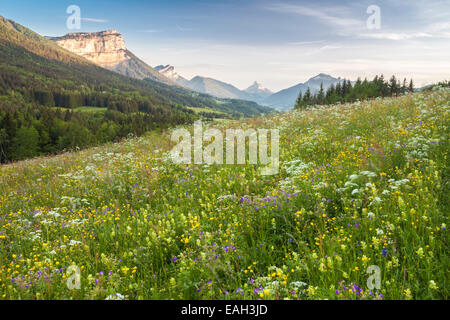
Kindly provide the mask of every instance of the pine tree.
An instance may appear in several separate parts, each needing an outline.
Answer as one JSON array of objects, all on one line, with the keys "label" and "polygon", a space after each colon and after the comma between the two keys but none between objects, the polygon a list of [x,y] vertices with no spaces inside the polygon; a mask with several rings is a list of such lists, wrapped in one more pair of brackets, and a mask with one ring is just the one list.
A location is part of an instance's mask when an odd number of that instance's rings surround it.
[{"label": "pine tree", "polygon": [[307,106],[311,104],[312,100],[311,91],[309,87],[308,87],[303,97],[304,106]]},{"label": "pine tree", "polygon": [[395,76],[393,75],[390,80],[389,83],[389,85],[390,95],[393,96],[397,93],[397,81]]},{"label": "pine tree", "polygon": [[401,88],[401,92],[402,94],[406,94],[407,90],[407,80],[408,79],[404,78],[403,83]]},{"label": "pine tree", "polygon": [[412,93],[413,91],[414,93],[414,86],[413,79],[411,79],[409,84],[408,91]]},{"label": "pine tree", "polygon": [[320,86],[319,93],[318,91],[317,99],[319,104],[324,104],[325,100],[325,95],[323,85],[323,81]]},{"label": "pine tree", "polygon": [[336,85],[336,87],[335,92],[338,97],[339,101],[343,100],[341,99],[342,93],[342,86],[340,80]]},{"label": "pine tree", "polygon": [[389,85],[387,83],[384,78],[384,77],[383,73],[378,79],[377,87],[379,92],[378,93],[377,95],[383,97],[389,95],[390,91]]},{"label": "pine tree", "polygon": [[347,87],[347,83],[346,79],[344,79],[342,85],[342,90],[341,88],[342,92],[341,93],[342,101],[345,101],[345,97],[348,91]]},{"label": "pine tree", "polygon": [[295,109],[299,109],[302,108],[303,99],[301,90],[299,93],[299,95],[296,101],[295,108]]},{"label": "pine tree", "polygon": [[347,80],[347,94],[349,94],[351,92],[352,88],[352,84],[350,80]]}]

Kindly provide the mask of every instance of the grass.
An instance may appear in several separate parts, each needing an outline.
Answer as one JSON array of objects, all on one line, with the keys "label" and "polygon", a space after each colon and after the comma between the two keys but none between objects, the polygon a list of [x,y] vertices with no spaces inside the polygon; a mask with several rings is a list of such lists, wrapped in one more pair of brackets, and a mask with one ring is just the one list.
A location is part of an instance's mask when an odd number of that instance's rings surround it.
[{"label": "grass", "polygon": [[72,108],[54,107],[52,108],[54,109],[58,109],[62,111],[71,110],[77,112],[83,112],[100,113],[104,113],[108,110],[107,108],[97,107],[86,106],[82,106],[80,107]]},{"label": "grass", "polygon": [[[448,127],[450,90],[441,89],[426,93],[417,93],[397,98],[319,108],[226,123],[229,127],[280,128],[280,175],[260,177],[254,165],[174,165],[166,153],[172,148],[168,132],[162,135],[151,133],[143,137],[50,158],[40,158],[3,166],[0,172],[0,299],[102,299],[120,296],[129,299],[447,299],[449,267],[447,230],[449,207]],[[66,284],[71,275],[66,270],[74,264],[81,270],[81,288],[70,291]],[[379,289],[367,287],[367,268],[372,265],[379,266],[381,281]]]},{"label": "grass", "polygon": [[227,116],[227,114],[210,108],[201,108],[191,107],[187,107],[187,109],[189,109],[195,112],[196,114],[204,112],[209,113],[220,115]]},{"label": "grass", "polygon": [[99,112],[103,113],[107,111],[107,108],[94,107],[86,106],[81,106],[83,107],[78,107],[74,109],[74,111],[85,112]]}]

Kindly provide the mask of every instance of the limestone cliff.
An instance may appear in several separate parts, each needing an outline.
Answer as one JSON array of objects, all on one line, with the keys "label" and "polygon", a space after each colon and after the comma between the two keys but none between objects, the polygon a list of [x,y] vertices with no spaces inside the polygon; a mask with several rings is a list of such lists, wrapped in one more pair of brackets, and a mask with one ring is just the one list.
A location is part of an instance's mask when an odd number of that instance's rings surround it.
[{"label": "limestone cliff", "polygon": [[55,38],[53,39],[58,45],[91,61],[103,67],[110,68],[124,61],[129,59],[126,48],[125,43],[121,34],[115,30],[92,33],[71,33],[59,38]]},{"label": "limestone cliff", "polygon": [[109,30],[107,31],[88,33],[70,33],[61,37],[50,38],[63,48],[76,54],[100,66],[127,76],[139,79],[149,79],[171,85],[177,85],[172,81],[152,68],[129,51],[127,49],[122,36],[117,30]]}]

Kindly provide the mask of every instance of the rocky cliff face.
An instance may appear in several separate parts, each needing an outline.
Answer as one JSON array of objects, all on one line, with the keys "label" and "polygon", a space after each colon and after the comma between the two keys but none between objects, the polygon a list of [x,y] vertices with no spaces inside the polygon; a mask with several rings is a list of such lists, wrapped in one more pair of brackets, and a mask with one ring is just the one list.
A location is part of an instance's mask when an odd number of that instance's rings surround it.
[{"label": "rocky cliff face", "polygon": [[157,71],[166,77],[179,84],[187,88],[190,88],[190,84],[189,80],[186,79],[181,76],[176,72],[174,67],[170,65],[160,65],[153,68]]},{"label": "rocky cliff face", "polygon": [[175,83],[162,74],[152,68],[129,51],[127,49],[122,36],[117,30],[109,30],[107,31],[88,33],[70,33],[64,36],[50,38],[63,48],[76,54],[102,67],[133,78],[142,79],[147,79],[171,85],[175,85]]},{"label": "rocky cliff face", "polygon": [[130,59],[122,36],[117,30],[110,30],[106,31],[93,33],[71,33],[59,38],[52,38],[58,45],[91,61],[103,67],[113,67],[122,62]]}]

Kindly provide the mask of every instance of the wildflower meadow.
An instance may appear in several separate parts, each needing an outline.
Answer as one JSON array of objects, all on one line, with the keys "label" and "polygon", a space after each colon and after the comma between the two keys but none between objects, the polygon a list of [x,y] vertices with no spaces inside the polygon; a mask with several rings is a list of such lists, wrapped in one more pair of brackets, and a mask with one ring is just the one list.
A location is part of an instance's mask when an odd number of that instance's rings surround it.
[{"label": "wildflower meadow", "polygon": [[432,91],[412,93],[399,97],[325,106],[241,120],[210,122],[204,126],[220,129],[232,128],[279,129],[279,174],[261,176],[258,164],[175,164],[169,152],[174,145],[168,129],[90,149],[3,165],[0,169],[0,299],[271,299],[350,299],[447,299],[449,294],[448,220],[449,208],[449,129],[450,89],[438,87]]}]

